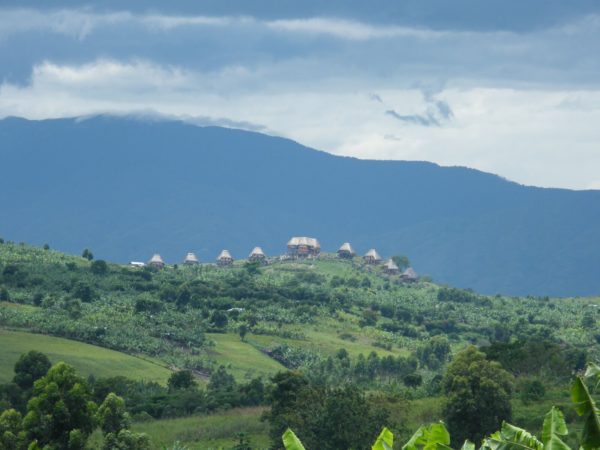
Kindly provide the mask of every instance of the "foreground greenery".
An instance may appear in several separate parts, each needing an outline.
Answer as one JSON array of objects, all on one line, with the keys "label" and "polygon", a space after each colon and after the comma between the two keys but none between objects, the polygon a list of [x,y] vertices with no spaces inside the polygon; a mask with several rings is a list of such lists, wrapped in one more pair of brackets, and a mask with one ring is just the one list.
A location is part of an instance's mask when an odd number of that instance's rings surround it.
[{"label": "foreground greenery", "polygon": [[[544,417],[541,439],[522,428],[503,422],[501,430],[481,439],[480,450],[572,450],[563,440],[568,434],[568,429],[562,412],[554,406]],[[583,376],[576,377],[572,385],[571,392],[575,410],[584,420],[578,448],[584,450],[592,450],[600,448],[600,410],[590,392],[587,382],[592,381],[593,390],[600,382],[600,367],[591,363]],[[419,428],[402,448],[402,450],[451,450],[451,437],[444,424],[440,422]],[[352,430],[345,428],[334,434],[325,434],[314,448],[326,449],[345,448],[366,448],[365,444],[358,444],[352,440]],[[385,427],[373,445],[371,450],[391,450],[394,444],[393,433]],[[292,430],[288,429],[283,433],[282,440],[286,450],[305,450],[304,446]],[[460,450],[475,450],[476,445],[468,440],[452,439],[458,443],[463,442]],[[349,437],[344,441],[342,435],[348,431]]]}]

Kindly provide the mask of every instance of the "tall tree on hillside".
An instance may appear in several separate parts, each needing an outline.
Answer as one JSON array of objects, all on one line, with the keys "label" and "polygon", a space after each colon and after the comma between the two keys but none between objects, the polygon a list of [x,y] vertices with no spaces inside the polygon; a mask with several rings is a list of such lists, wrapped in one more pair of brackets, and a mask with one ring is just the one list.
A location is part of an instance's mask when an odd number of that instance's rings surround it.
[{"label": "tall tree on hillside", "polygon": [[503,420],[510,421],[512,413],[510,398],[513,387],[513,378],[511,374],[504,370],[499,363],[487,360],[485,354],[477,350],[474,346],[470,346],[456,356],[448,368],[443,381],[444,390],[448,398],[444,408],[444,418],[449,427],[453,432],[453,442],[459,444],[468,439],[475,443],[480,442],[483,437],[499,429]]},{"label": "tall tree on hillside", "polygon": [[15,364],[14,370],[15,374],[13,380],[21,389],[26,390],[31,389],[33,386],[35,381],[45,375],[51,367],[51,362],[45,354],[34,350],[32,350],[27,353],[22,355]]},{"label": "tall tree on hillside", "polygon": [[92,401],[86,381],[77,375],[74,368],[61,362],[51,367],[45,376],[34,383],[33,395],[28,404],[28,411],[23,421],[23,428],[27,431],[29,440],[37,440],[40,447],[48,446],[73,450],[82,449],[88,436],[92,432],[94,425],[94,417],[96,410],[96,404]]}]

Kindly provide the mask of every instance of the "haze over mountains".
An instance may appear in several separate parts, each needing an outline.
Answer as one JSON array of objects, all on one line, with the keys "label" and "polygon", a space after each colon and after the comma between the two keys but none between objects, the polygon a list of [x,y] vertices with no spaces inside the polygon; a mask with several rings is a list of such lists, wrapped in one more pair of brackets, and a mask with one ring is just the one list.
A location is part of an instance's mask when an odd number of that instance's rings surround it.
[{"label": "haze over mountains", "polygon": [[281,254],[290,235],[318,236],[325,251],[335,251],[343,241],[350,241],[361,254],[373,246],[384,255],[407,254],[418,272],[430,275],[437,281],[488,293],[551,295],[590,295],[600,293],[600,254],[595,244],[600,241],[600,191],[574,191],[521,186],[494,175],[459,167],[448,168],[425,162],[373,161],[334,156],[305,147],[292,141],[251,132],[215,127],[199,127],[179,122],[142,120],[101,116],[83,120],[65,119],[38,121],[10,118],[0,121],[0,201],[0,237],[39,244],[47,242],[54,248],[79,254],[86,246],[99,258],[118,261],[145,260],[158,251],[169,262],[179,262],[188,251],[195,251],[203,261],[213,260],[222,248],[229,248],[235,257],[243,258],[258,244],[269,254]]}]

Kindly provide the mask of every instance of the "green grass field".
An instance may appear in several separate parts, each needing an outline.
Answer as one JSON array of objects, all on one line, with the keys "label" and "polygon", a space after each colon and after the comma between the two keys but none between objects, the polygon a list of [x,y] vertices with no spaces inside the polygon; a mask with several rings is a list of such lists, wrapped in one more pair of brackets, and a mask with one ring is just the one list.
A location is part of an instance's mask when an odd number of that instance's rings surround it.
[{"label": "green grass field", "polygon": [[266,355],[248,343],[241,341],[238,335],[232,334],[210,333],[206,336],[215,342],[216,346],[210,349],[209,353],[212,359],[228,368],[231,374],[240,380],[246,378],[255,377],[261,375],[269,375],[285,369],[281,364]]},{"label": "green grass field", "polygon": [[268,424],[259,420],[264,408],[257,407],[255,408],[240,408],[221,413],[205,416],[193,416],[184,418],[160,420],[136,423],[132,427],[135,432],[143,432],[151,436],[154,449],[161,449],[178,441],[185,445],[191,450],[207,450],[233,447],[236,443],[236,436],[242,431],[250,438],[253,448],[260,449],[268,449]]},{"label": "green grass field", "polygon": [[171,371],[149,360],[132,356],[119,352],[71,340],[43,335],[17,331],[11,331],[0,329],[0,383],[9,382],[12,378],[14,365],[20,355],[31,350],[41,351],[49,357],[52,363],[63,361],[74,366],[82,376],[87,376],[92,374],[96,377],[104,377],[120,375],[135,379],[143,379],[149,381],[155,381],[165,385]]}]

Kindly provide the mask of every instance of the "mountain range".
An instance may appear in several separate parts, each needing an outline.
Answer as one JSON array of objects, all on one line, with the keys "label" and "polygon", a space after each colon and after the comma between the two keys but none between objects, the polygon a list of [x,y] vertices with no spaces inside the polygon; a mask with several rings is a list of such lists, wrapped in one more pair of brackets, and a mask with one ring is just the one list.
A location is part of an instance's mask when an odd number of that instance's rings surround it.
[{"label": "mountain range", "polygon": [[157,251],[168,262],[180,262],[188,251],[195,251],[202,261],[213,260],[221,249],[228,248],[236,258],[244,258],[256,244],[272,255],[285,253],[287,239],[294,235],[318,237],[324,251],[334,251],[348,240],[360,254],[373,247],[385,256],[407,254],[417,272],[429,275],[436,281],[491,294],[573,296],[600,294],[600,191],[576,191],[523,186],[492,174],[462,167],[443,167],[427,162],[361,160],[337,156],[303,146],[291,140],[229,128],[197,126],[178,121],[105,116],[86,118],[33,121],[17,118],[0,119],[0,237],[37,244],[48,243],[51,247],[76,254],[89,247],[97,258],[117,261],[146,260]]}]

